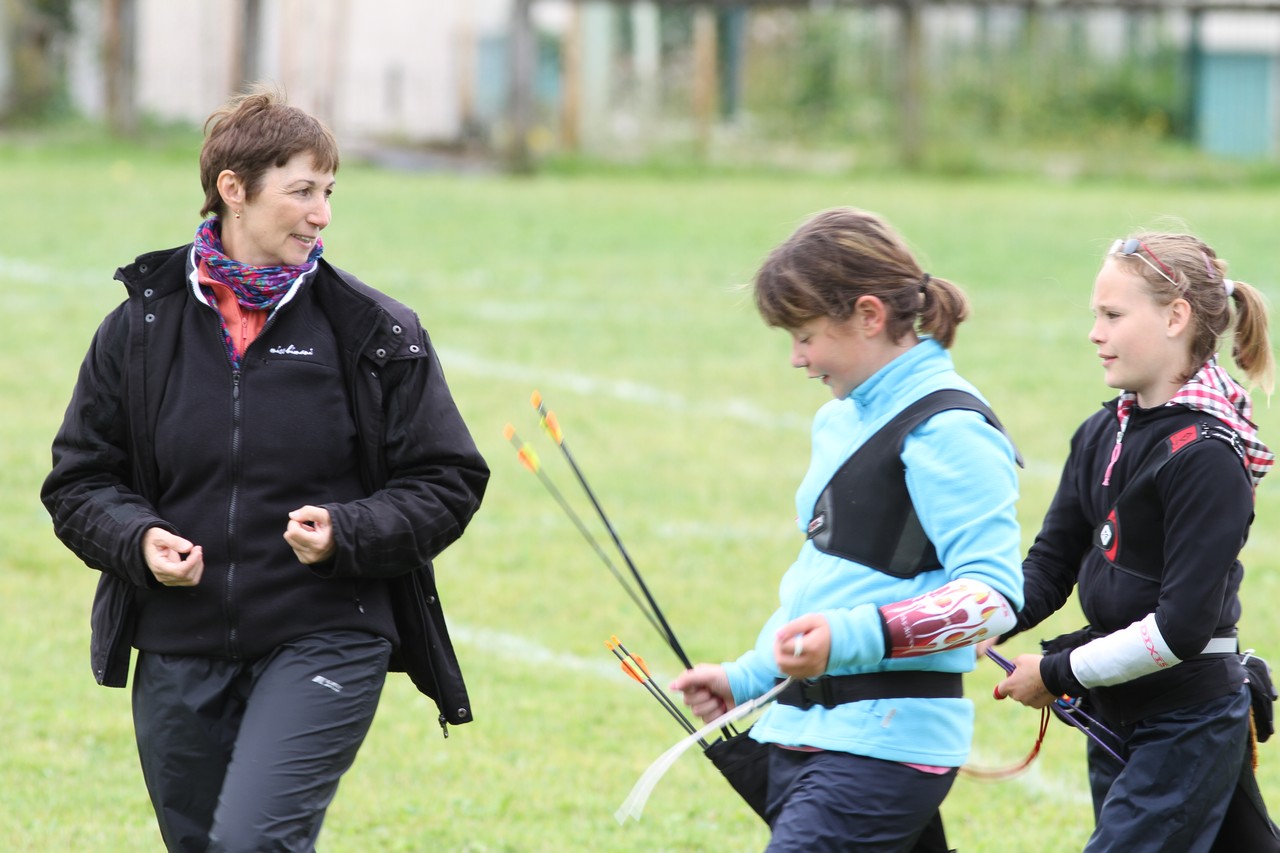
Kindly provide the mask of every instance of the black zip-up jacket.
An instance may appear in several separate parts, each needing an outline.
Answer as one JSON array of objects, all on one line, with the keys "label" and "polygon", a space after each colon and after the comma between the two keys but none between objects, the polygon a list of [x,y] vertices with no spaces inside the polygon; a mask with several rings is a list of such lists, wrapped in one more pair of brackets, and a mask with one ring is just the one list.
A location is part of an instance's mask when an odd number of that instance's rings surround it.
[{"label": "black zip-up jacket", "polygon": [[[1114,399],[1083,423],[1075,433],[1056,494],[1023,565],[1026,602],[1012,635],[1035,626],[1064,605],[1075,587],[1089,627],[1070,646],[1122,629],[1154,612],[1162,635],[1182,663],[1128,682],[1087,691],[1107,718],[1119,725],[1239,690],[1243,675],[1234,656],[1199,655],[1211,638],[1234,636],[1241,609],[1238,593],[1244,572],[1238,557],[1253,518],[1254,500],[1252,482],[1233,443],[1214,439],[1201,440],[1174,454],[1157,474],[1148,504],[1118,520],[1128,548],[1142,548],[1142,561],[1157,569],[1137,571],[1111,559],[1097,534],[1124,488],[1139,474],[1150,451],[1186,427],[1215,419],[1181,405],[1134,409],[1108,487],[1101,484],[1115,444],[1117,425]],[[1068,646],[1047,653],[1040,667],[1047,688],[1054,694],[1085,695],[1070,667]]]},{"label": "black zip-up jacket", "polygon": [[[441,724],[470,722],[472,714],[462,674],[449,639],[434,579],[432,559],[460,536],[481,502],[489,472],[454,404],[428,336],[412,310],[322,260],[298,297],[312,314],[326,321],[337,348],[340,373],[353,431],[356,469],[350,476],[356,497],[322,504],[331,513],[335,556],[311,569],[303,585],[328,579],[353,589],[374,588],[384,610],[368,618],[393,620],[383,633],[398,638],[391,669],[406,671],[419,690],[437,702]],[[85,564],[102,572],[92,612],[91,664],[98,683],[121,688],[127,683],[130,650],[135,642],[139,601],[159,589],[143,558],[141,543],[145,530],[156,526],[186,536],[156,509],[164,490],[156,434],[170,374],[190,343],[178,318],[192,309],[190,245],[143,255],[116,272],[129,297],[103,321],[94,337],[53,447],[53,467],[42,488],[42,500],[53,518],[55,533]],[[310,624],[309,613],[287,611],[278,616],[304,633]],[[222,417],[228,397],[211,392],[206,415]],[[231,657],[262,638],[244,637],[221,648]],[[200,394],[189,394],[183,402],[200,404]]]}]

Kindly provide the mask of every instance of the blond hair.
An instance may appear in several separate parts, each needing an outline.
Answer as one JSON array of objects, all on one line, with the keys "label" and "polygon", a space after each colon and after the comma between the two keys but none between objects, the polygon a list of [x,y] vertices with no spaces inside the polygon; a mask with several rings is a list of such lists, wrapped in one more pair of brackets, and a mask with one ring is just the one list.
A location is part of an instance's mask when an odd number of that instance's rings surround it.
[{"label": "blond hair", "polygon": [[[1184,233],[1142,231],[1129,236],[1156,263],[1150,266],[1139,256],[1114,253],[1109,256],[1125,271],[1141,278],[1149,295],[1160,305],[1168,305],[1180,297],[1189,303],[1192,317],[1191,354],[1192,363],[1184,381],[1217,352],[1223,335],[1232,331],[1232,359],[1250,380],[1270,394],[1274,387],[1275,363],[1269,338],[1267,305],[1263,294],[1249,283],[1226,279],[1228,264],[1217,256],[1213,249],[1195,236]],[[1231,317],[1234,305],[1234,325]]]}]

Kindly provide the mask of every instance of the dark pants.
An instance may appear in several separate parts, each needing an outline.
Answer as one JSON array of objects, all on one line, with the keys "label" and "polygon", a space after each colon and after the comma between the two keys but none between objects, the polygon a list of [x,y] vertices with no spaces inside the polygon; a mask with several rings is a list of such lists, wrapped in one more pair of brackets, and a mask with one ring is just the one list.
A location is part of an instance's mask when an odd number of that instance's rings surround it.
[{"label": "dark pants", "polygon": [[902,764],[834,751],[808,752],[775,748],[770,755],[768,816],[773,830],[767,853],[827,853],[910,853],[927,829],[940,831],[939,809],[957,775],[955,770],[939,775],[925,773]]},{"label": "dark pants", "polygon": [[164,841],[169,851],[312,851],[326,811],[343,773],[351,766],[374,718],[388,666],[391,644],[384,638],[361,632],[339,631],[299,638],[252,662],[140,652],[133,687],[134,726],[143,772]]},{"label": "dark pants", "polygon": [[1097,826],[1085,849],[1087,853],[1114,851],[1125,853],[1202,853],[1211,849],[1239,779],[1248,741],[1248,715],[1250,700],[1247,686],[1238,693],[1146,719],[1131,727],[1114,729],[1124,743],[1118,751],[1128,762],[1124,767],[1089,741],[1089,777],[1094,799]]}]

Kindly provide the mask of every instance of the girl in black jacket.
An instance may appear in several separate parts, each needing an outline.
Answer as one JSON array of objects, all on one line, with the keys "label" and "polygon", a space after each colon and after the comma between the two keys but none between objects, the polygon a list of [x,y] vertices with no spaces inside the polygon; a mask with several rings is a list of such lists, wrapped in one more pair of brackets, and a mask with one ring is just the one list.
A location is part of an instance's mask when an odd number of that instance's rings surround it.
[{"label": "girl in black jacket", "polygon": [[[1243,773],[1249,784],[1250,698],[1235,641],[1243,570],[1238,558],[1253,517],[1255,486],[1273,464],[1273,455],[1257,436],[1248,394],[1216,361],[1217,342],[1234,322],[1234,361],[1246,374],[1270,393],[1274,373],[1264,302],[1254,287],[1225,278],[1226,264],[1203,242],[1187,234],[1141,233],[1113,243],[1093,286],[1091,342],[1097,347],[1107,385],[1123,392],[1077,429],[1058,489],[1024,565],[1026,604],[1011,635],[1035,626],[1062,606],[1075,587],[1089,627],[1045,646],[1046,654],[1017,656],[1015,670],[996,687],[996,694],[1040,709],[1061,696],[1084,697],[1117,732],[1123,765],[1092,743],[1088,760],[1097,826],[1085,850],[1165,853],[1211,850]],[[1264,833],[1272,835],[1271,823],[1261,814]]]}]

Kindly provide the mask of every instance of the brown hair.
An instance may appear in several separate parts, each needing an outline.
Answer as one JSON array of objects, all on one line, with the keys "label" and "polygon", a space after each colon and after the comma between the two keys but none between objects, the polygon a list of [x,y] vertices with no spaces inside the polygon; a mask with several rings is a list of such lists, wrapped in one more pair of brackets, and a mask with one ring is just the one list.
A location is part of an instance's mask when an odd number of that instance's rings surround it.
[{"label": "brown hair", "polygon": [[[1267,305],[1262,293],[1245,282],[1235,281],[1228,287],[1225,275],[1228,266],[1209,246],[1190,234],[1145,231],[1129,235],[1141,244],[1138,251],[1145,252],[1176,283],[1176,287],[1139,257],[1116,254],[1109,255],[1122,269],[1142,279],[1149,295],[1160,305],[1168,305],[1180,297],[1191,306],[1191,367],[1181,380],[1186,381],[1198,368],[1218,351],[1220,339],[1230,328],[1233,332],[1232,358],[1246,376],[1269,394],[1274,388],[1275,363],[1269,338]],[[1231,306],[1235,306],[1235,322],[1232,330]]]},{"label": "brown hair", "polygon": [[218,176],[225,170],[231,170],[244,182],[247,199],[252,199],[260,189],[263,175],[269,168],[283,166],[298,153],[311,152],[318,170],[337,173],[340,154],[334,136],[322,122],[299,108],[289,106],[279,91],[257,84],[247,92],[236,96],[209,116],[204,127],[206,136],[200,157],[200,177],[205,196],[201,217],[213,213],[225,215],[225,206],[217,185]]},{"label": "brown hair", "polygon": [[957,327],[968,315],[968,302],[962,290],[951,282],[925,274],[902,238],[878,215],[853,208],[834,208],[813,215],[768,256],[754,278],[755,304],[767,325],[792,330],[822,316],[842,321],[852,316],[856,300],[863,295],[875,295],[886,305],[887,315],[886,334],[895,341],[916,330],[934,337],[944,348],[952,345]]}]

